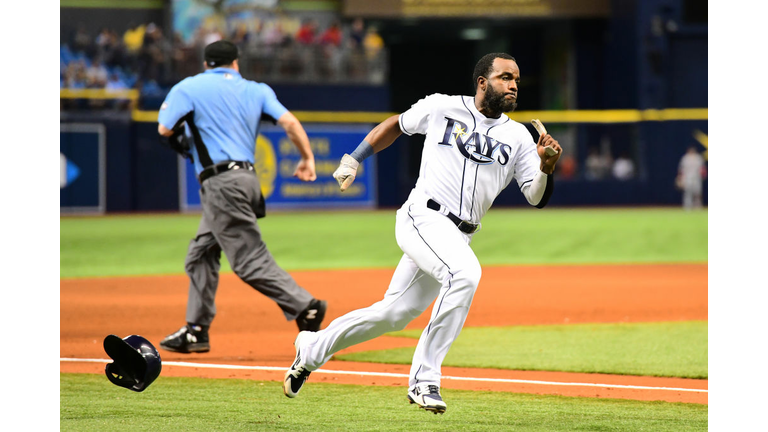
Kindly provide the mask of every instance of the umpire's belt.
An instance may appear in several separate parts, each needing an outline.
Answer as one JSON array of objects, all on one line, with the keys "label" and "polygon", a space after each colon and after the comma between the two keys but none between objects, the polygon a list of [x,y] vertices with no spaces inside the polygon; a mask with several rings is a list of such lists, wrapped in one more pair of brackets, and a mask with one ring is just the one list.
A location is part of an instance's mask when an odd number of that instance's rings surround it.
[{"label": "umpire's belt", "polygon": [[[457,226],[459,230],[465,233],[470,234],[474,233],[479,229],[479,224],[474,224],[463,220],[451,213],[447,212],[446,216]],[[427,202],[427,206],[428,208],[439,212],[442,206],[434,200],[430,199]]]},{"label": "umpire's belt", "polygon": [[250,162],[244,161],[227,161],[213,165],[206,168],[200,173],[199,178],[200,183],[211,177],[227,171],[239,169],[246,169],[250,171],[254,171],[254,166]]}]

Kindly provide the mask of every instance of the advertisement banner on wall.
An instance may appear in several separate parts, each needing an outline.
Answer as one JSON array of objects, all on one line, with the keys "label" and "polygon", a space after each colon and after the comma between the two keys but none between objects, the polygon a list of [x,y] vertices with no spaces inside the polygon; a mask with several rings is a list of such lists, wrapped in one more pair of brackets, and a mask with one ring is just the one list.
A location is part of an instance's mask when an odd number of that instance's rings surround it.
[{"label": "advertisement banner on wall", "polygon": [[[255,165],[261,187],[268,209],[302,209],[342,207],[373,208],[376,204],[375,156],[365,160],[358,169],[355,181],[345,192],[341,193],[337,182],[332,175],[344,153],[352,153],[373,126],[353,126],[343,127],[335,126],[307,126],[306,130],[315,159],[317,178],[314,182],[303,182],[292,176],[300,157],[297,149],[287,137],[283,129],[277,127],[263,128],[260,132],[256,142]],[[199,192],[200,188],[192,163],[188,160],[179,157],[180,208],[185,211],[195,211],[201,209]]]},{"label": "advertisement banner on wall", "polygon": [[106,209],[106,132],[104,124],[71,123],[73,124],[60,124],[60,213],[103,213]]}]

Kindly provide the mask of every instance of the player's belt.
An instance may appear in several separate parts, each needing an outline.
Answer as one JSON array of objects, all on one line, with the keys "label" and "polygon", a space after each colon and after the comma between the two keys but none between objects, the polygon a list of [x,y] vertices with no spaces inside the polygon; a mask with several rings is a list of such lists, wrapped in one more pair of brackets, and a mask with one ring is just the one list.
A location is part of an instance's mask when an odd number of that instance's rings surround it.
[{"label": "player's belt", "polygon": [[[477,231],[479,227],[479,224],[474,224],[463,220],[458,217],[450,212],[447,212],[446,216],[457,226],[459,230],[467,234],[471,234]],[[432,199],[427,200],[427,207],[431,209],[436,211],[440,211],[442,206],[438,203]]]},{"label": "player's belt", "polygon": [[246,169],[250,171],[254,171],[254,166],[250,162],[244,161],[227,161],[213,165],[206,168],[200,173],[199,178],[200,184],[204,181],[209,178],[224,172],[237,169]]}]

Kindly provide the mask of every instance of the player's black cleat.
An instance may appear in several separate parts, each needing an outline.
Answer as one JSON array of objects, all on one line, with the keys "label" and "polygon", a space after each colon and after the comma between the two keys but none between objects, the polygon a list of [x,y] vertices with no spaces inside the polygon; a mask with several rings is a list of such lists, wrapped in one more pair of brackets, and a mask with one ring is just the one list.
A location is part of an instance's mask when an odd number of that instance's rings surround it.
[{"label": "player's black cleat", "polygon": [[446,404],[442,399],[438,386],[436,385],[424,383],[425,384],[418,384],[409,388],[408,395],[408,399],[411,404],[416,404],[423,409],[434,413],[435,414],[441,414],[445,412],[447,408]]},{"label": "player's black cleat", "polygon": [[210,351],[208,331],[208,327],[192,324],[187,324],[176,332],[168,336],[160,342],[160,347],[168,351],[180,353],[202,353]]},{"label": "player's black cleat", "polygon": [[320,326],[324,318],[327,307],[327,301],[321,300],[313,299],[308,306],[299,316],[296,320],[297,325],[300,331],[311,331],[315,332],[320,330]]},{"label": "player's black cleat", "polygon": [[300,354],[300,339],[307,333],[300,332],[296,338],[294,344],[296,351],[295,361],[284,376],[283,391],[286,396],[290,398],[295,398],[308,378],[311,372],[306,369]]}]

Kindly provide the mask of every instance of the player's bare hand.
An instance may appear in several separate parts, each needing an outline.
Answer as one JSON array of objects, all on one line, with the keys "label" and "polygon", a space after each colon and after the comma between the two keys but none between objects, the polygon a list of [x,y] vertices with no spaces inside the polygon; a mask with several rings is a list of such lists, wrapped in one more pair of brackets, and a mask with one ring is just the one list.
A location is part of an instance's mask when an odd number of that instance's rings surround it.
[{"label": "player's bare hand", "polygon": [[[549,134],[543,134],[539,136],[537,147],[537,152],[541,160],[542,168],[543,172],[551,173],[554,169],[556,163],[562,154],[562,149],[558,142]],[[557,152],[555,154],[551,151]]]},{"label": "player's bare hand", "polygon": [[333,176],[337,181],[339,183],[340,189],[343,192],[352,184],[356,176],[358,165],[359,167],[359,162],[347,154],[344,154],[341,160],[339,167],[334,171]]},{"label": "player's bare hand", "polygon": [[293,176],[297,178],[302,181],[312,181],[316,180],[316,176],[315,165],[314,159],[306,159],[302,158],[299,162]]}]

